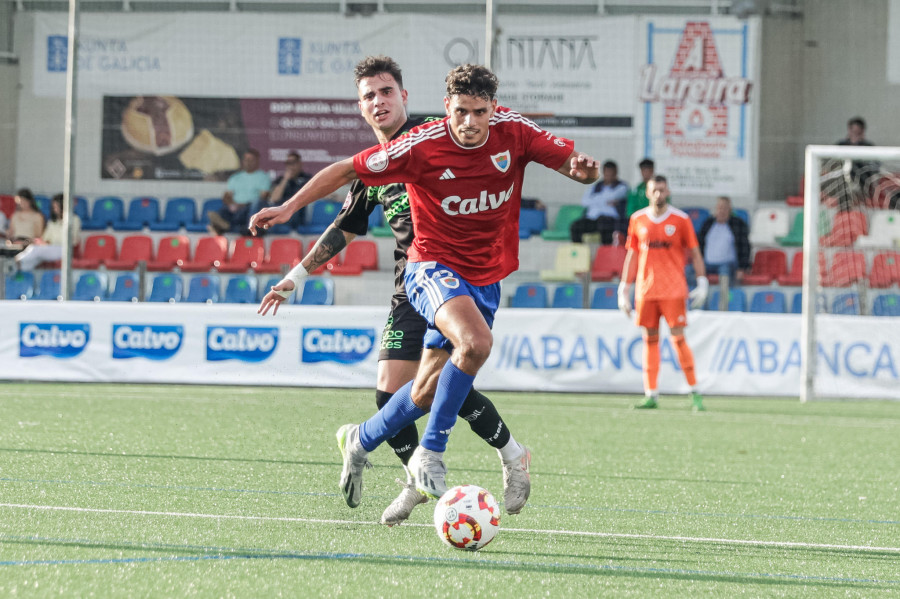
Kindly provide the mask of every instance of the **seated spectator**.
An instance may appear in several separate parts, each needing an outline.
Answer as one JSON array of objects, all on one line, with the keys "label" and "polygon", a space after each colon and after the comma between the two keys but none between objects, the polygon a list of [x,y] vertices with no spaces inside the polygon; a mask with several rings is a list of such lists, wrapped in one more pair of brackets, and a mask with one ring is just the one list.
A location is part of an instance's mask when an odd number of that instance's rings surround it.
[{"label": "seated spectator", "polygon": [[855,146],[874,146],[875,144],[865,138],[866,126],[865,120],[861,117],[857,116],[850,119],[847,123],[847,137],[837,142],[836,145]]},{"label": "seated spectator", "polygon": [[[15,256],[15,260],[19,270],[30,271],[43,262],[48,261],[58,261],[62,259],[62,244],[64,240],[63,219],[64,206],[63,201],[63,194],[57,194],[52,198],[51,207],[51,218],[41,236],[37,238],[23,251]],[[81,221],[78,215],[72,213],[71,228],[72,236],[70,240],[73,247],[78,245],[81,228]]]},{"label": "seated spectator", "polygon": [[717,199],[713,215],[708,218],[701,228],[698,237],[701,252],[703,256],[707,272],[711,274],[728,275],[732,284],[741,282],[745,273],[750,267],[751,250],[748,237],[749,228],[742,219],[732,214],[732,207],[730,199],[724,195]]},{"label": "seated spectator", "polygon": [[[871,191],[868,187],[869,180],[876,174],[880,167],[880,163],[876,161],[857,160],[852,162],[850,172],[851,180],[858,185],[858,191],[866,197],[872,196]],[[856,116],[847,121],[847,137],[836,142],[836,145],[847,146],[873,146],[877,145],[865,138],[866,122],[862,117]],[[850,209],[858,203],[858,198],[854,198],[856,190],[850,189],[838,197],[838,206],[842,209]]]},{"label": "seated spectator", "polygon": [[647,182],[655,175],[655,165],[654,161],[648,158],[644,158],[639,164],[639,166],[642,182],[628,193],[626,207],[626,219],[628,219],[638,210],[648,207],[649,201],[646,196],[646,190]]},{"label": "seated spectator", "polygon": [[259,169],[259,152],[254,149],[248,149],[244,154],[242,160],[242,169],[230,177],[227,182],[227,188],[223,198],[224,207],[219,211],[210,211],[208,215],[210,222],[209,230],[211,234],[216,235],[231,231],[237,231],[248,234],[247,228],[249,221],[250,209],[258,202],[268,197],[271,182],[267,174]]},{"label": "seated spectator", "polygon": [[617,164],[612,161],[607,161],[602,165],[603,178],[594,185],[588,188],[582,198],[581,203],[585,208],[583,217],[573,222],[570,228],[571,237],[574,242],[581,242],[585,233],[600,233],[601,243],[607,245],[612,243],[614,231],[624,215],[625,203],[628,192],[628,185],[617,178]]},{"label": "seated spectator", "polygon": [[[299,191],[313,176],[303,171],[302,159],[297,151],[291,151],[287,156],[284,173],[275,180],[268,197],[258,203],[254,209],[254,214],[266,207],[281,205]],[[305,206],[295,213],[288,223],[292,230],[304,222]]]},{"label": "seated spectator", "polygon": [[16,209],[11,219],[7,232],[7,243],[23,244],[27,245],[42,235],[45,224],[45,220],[30,189],[24,188],[18,190],[15,197]]}]

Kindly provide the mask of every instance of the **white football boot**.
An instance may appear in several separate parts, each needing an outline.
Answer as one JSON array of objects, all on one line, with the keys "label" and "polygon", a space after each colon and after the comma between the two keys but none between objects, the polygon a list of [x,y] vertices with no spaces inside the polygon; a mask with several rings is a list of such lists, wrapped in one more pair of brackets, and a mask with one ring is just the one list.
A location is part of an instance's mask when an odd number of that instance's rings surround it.
[{"label": "white football boot", "polygon": [[445,482],[446,467],[443,461],[443,452],[429,451],[419,444],[410,459],[408,466],[415,479],[416,490],[430,498],[439,499],[447,490]]},{"label": "white football boot", "polygon": [[521,443],[517,443],[523,451],[519,457],[509,462],[501,460],[504,477],[504,506],[507,514],[519,514],[530,495],[531,484],[529,470],[531,458],[531,451]]},{"label": "white football boot", "polygon": [[396,481],[402,488],[401,492],[385,510],[381,519],[381,523],[390,526],[398,525],[409,518],[414,508],[418,505],[427,502],[428,498],[416,490],[415,484],[407,467],[403,467],[407,470],[408,478],[405,482],[398,478]]},{"label": "white football boot", "polygon": [[361,445],[359,439],[359,426],[354,424],[348,424],[341,427],[336,433],[337,440],[343,459],[343,466],[340,478],[339,485],[348,506],[354,508],[360,504],[362,492],[362,479],[363,469],[373,467],[367,458],[368,453]]}]

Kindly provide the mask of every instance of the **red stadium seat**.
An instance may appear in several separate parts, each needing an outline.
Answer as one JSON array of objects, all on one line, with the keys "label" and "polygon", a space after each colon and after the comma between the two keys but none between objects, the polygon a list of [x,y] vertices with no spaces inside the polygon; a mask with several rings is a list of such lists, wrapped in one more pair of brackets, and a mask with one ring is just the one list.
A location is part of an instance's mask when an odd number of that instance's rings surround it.
[{"label": "red stadium seat", "polygon": [[132,235],[124,239],[122,245],[118,258],[113,260],[107,260],[106,263],[107,268],[113,270],[132,270],[137,266],[138,262],[143,261],[149,263],[153,258],[153,243],[151,238],[146,235]]},{"label": "red stadium seat", "polygon": [[0,195],[0,212],[2,212],[9,218],[11,218],[16,208],[15,203],[15,197],[11,195]]},{"label": "red stadium seat", "polygon": [[114,236],[106,234],[89,235],[85,241],[84,251],[81,258],[75,259],[73,257],[72,264],[73,268],[82,269],[97,269],[101,263],[105,263],[110,260],[115,260],[117,253],[117,244]]},{"label": "red stadium seat", "polygon": [[820,244],[824,247],[851,247],[859,236],[868,234],[868,224],[865,214],[859,211],[840,211],[835,215],[831,231],[820,238]]},{"label": "red stadium seat", "polygon": [[265,251],[265,243],[262,237],[238,237],[232,244],[232,249],[230,257],[218,267],[219,272],[226,273],[242,273],[256,267],[263,262]]},{"label": "red stadium seat", "polygon": [[147,268],[149,271],[166,272],[171,270],[185,262],[190,261],[190,243],[187,236],[180,235],[162,237],[159,242],[157,254],[155,260],[148,262]]},{"label": "red stadium seat", "polygon": [[748,285],[767,285],[781,276],[787,274],[787,266],[786,255],[782,250],[760,250],[756,252],[750,272],[745,274],[743,284]]},{"label": "red stadium seat", "polygon": [[342,263],[333,267],[330,272],[334,275],[343,275],[348,276],[358,275],[367,270],[378,270],[378,250],[377,245],[374,241],[368,240],[355,240],[346,247]]},{"label": "red stadium seat", "polygon": [[[793,258],[790,271],[787,274],[777,277],[777,282],[783,286],[798,286],[802,285],[802,275],[804,258],[802,252],[798,251]],[[819,265],[819,275],[820,279],[824,276],[825,270],[825,256],[820,253],[818,261]]]},{"label": "red stadium seat", "polygon": [[593,259],[591,269],[591,281],[609,281],[617,277],[621,278],[626,252],[625,246],[619,245],[611,245],[609,246],[600,246],[597,250]]},{"label": "red stadium seat", "polygon": [[277,274],[281,273],[282,264],[292,268],[301,261],[303,248],[302,244],[299,240],[290,238],[278,238],[272,240],[269,248],[269,252],[264,261],[255,267],[255,272],[263,274]]},{"label": "red stadium seat", "polygon": [[865,257],[862,252],[852,251],[839,251],[834,254],[830,267],[823,273],[821,285],[825,287],[846,287],[855,282],[865,279],[866,272]]},{"label": "red stadium seat", "polygon": [[223,236],[206,236],[199,239],[195,250],[193,260],[180,264],[181,270],[185,272],[205,272],[218,267],[225,262],[228,248],[228,244],[227,239]]},{"label": "red stadium seat", "polygon": [[875,288],[886,288],[896,284],[900,284],[900,252],[892,251],[880,253],[874,256],[872,267],[869,277],[869,286]]}]

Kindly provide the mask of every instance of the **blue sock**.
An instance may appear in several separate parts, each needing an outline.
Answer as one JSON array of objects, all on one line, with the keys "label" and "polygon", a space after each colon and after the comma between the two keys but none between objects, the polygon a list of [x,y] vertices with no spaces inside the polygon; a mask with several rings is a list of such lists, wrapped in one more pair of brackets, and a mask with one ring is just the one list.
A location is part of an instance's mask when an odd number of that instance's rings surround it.
[{"label": "blue sock", "polygon": [[360,426],[359,433],[359,439],[362,446],[365,450],[371,452],[382,443],[396,434],[406,426],[421,417],[426,412],[414,404],[411,397],[412,380],[398,390],[384,406],[374,415]]},{"label": "blue sock", "polygon": [[441,452],[445,450],[451,429],[455,423],[460,409],[465,399],[471,390],[475,376],[464,373],[449,360],[440,374],[428,424],[425,430],[421,443],[423,447],[432,451]]}]

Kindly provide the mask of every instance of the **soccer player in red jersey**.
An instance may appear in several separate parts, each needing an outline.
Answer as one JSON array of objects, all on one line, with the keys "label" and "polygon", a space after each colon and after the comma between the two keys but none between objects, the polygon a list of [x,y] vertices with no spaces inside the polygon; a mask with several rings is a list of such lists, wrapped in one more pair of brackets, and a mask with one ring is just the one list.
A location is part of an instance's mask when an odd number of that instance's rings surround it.
[{"label": "soccer player in red jersey", "polygon": [[[328,194],[357,178],[369,185],[406,182],[416,234],[404,276],[410,301],[429,324],[424,347],[446,349],[424,356],[415,379],[396,392],[380,412],[361,425],[347,430],[341,481],[343,489],[360,483],[367,453],[430,409],[430,418],[420,444],[409,463],[418,491],[436,498],[446,491],[443,453],[460,406],[471,388],[475,376],[487,359],[493,342],[490,329],[500,298],[499,282],[518,267],[518,220],[524,169],[529,162],[538,162],[580,183],[596,182],[600,173],[595,159],[574,150],[572,142],[552,135],[517,113],[496,105],[497,79],[489,69],[475,65],[463,65],[452,70],[447,78],[446,118],[422,126],[385,145],[376,146],[320,171],[289,203],[300,204]],[[280,222],[260,218],[251,222],[251,227]]]},{"label": "soccer player in red jersey", "polygon": [[[692,224],[687,214],[668,204],[669,189],[665,176],[657,175],[647,183],[648,207],[634,213],[630,218],[626,245],[627,251],[623,269],[623,279],[618,288],[618,305],[631,318],[630,288],[634,270],[633,262],[637,259],[635,299],[636,322],[643,330],[643,374],[646,399],[634,407],[640,409],[658,408],[658,390],[657,385],[660,362],[659,335],[659,319],[664,316],[670,329],[671,336],[680,365],[691,388],[691,397],[694,411],[704,411],[702,396],[697,392],[693,354],[684,337],[684,328],[686,324],[686,299],[690,299],[693,308],[700,308],[705,301],[708,289],[705,267]],[[684,273],[685,250],[690,251],[692,261],[697,274],[697,287],[689,293]]]}]

